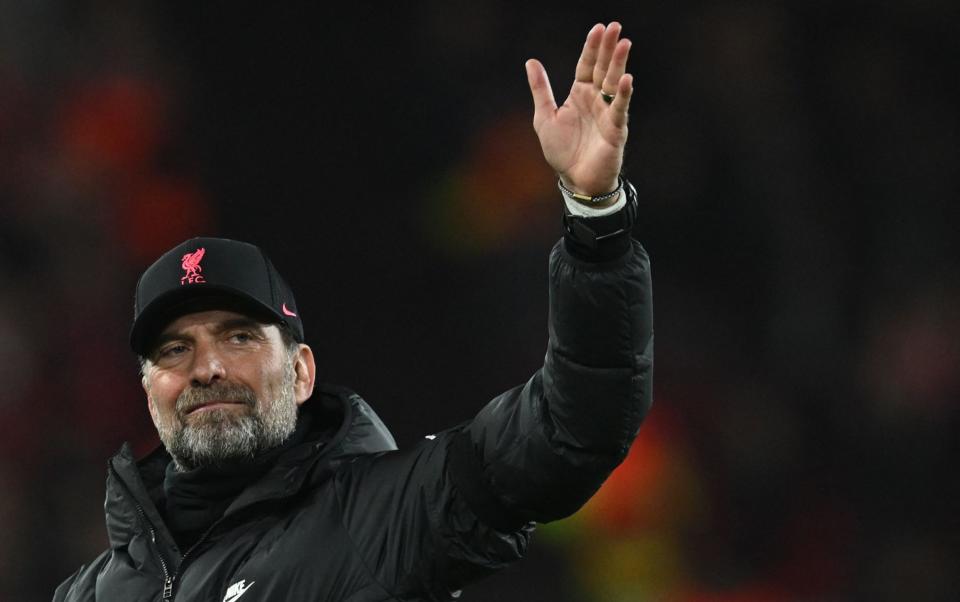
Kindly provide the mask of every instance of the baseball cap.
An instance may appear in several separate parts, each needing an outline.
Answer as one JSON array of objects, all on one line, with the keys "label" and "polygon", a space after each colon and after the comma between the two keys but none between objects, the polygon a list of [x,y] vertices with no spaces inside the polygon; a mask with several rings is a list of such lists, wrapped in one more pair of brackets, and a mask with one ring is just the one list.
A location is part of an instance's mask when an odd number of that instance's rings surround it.
[{"label": "baseball cap", "polygon": [[192,312],[219,309],[238,311],[267,322],[285,324],[295,340],[303,343],[304,337],[302,322],[291,290],[263,251],[253,244],[224,238],[196,237],[179,244],[164,254],[145,270],[138,281],[135,294],[134,319],[130,334],[130,344],[134,352],[144,356],[160,330],[173,319]]}]

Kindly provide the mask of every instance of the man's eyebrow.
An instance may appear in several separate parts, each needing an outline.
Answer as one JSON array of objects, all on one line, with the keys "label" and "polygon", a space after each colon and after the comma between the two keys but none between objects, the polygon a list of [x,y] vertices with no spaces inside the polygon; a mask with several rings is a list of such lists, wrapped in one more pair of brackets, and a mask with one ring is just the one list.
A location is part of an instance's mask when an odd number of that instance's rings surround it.
[{"label": "man's eyebrow", "polygon": [[192,337],[183,333],[173,332],[163,332],[155,338],[151,346],[155,350],[167,343],[176,340],[192,340]]},{"label": "man's eyebrow", "polygon": [[225,331],[239,328],[252,330],[262,334],[265,324],[262,323],[254,319],[246,317],[239,317],[226,320],[217,325],[213,332],[220,333]]}]

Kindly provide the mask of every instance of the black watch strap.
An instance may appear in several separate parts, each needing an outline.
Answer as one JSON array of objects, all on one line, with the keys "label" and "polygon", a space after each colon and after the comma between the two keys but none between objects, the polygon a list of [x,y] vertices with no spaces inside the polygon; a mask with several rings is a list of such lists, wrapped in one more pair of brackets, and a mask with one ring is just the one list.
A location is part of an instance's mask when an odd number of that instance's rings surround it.
[{"label": "black watch strap", "polygon": [[638,217],[638,204],[636,190],[630,182],[624,180],[623,190],[627,197],[625,206],[620,210],[608,215],[593,217],[576,216],[570,213],[568,209],[564,208],[563,225],[567,236],[572,237],[575,242],[591,250],[596,250],[605,241],[630,232]]}]

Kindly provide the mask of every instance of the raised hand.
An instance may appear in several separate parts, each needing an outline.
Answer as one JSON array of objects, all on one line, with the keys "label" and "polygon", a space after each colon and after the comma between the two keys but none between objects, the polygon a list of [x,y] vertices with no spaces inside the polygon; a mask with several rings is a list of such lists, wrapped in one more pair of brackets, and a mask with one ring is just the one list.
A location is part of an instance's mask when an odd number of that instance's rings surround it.
[{"label": "raised hand", "polygon": [[558,108],[544,67],[537,59],[526,61],[526,70],[535,108],[533,123],[547,161],[559,175],[565,186],[579,193],[594,196],[615,190],[622,163],[624,147],[627,139],[627,112],[632,91],[632,75],[625,73],[631,42],[626,38],[620,39],[621,25],[615,21],[606,26],[597,23],[589,32],[576,68],[575,80],[563,105]]}]

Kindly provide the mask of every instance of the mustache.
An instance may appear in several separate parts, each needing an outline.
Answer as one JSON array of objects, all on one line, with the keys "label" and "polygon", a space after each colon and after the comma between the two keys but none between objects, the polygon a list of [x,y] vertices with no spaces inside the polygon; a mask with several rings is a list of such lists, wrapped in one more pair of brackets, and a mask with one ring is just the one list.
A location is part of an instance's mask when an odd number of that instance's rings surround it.
[{"label": "mustache", "polygon": [[223,381],[219,381],[210,385],[200,386],[192,386],[181,392],[176,403],[176,414],[182,419],[186,414],[195,409],[211,402],[220,401],[238,402],[255,409],[257,405],[257,399],[253,390],[245,385]]}]

